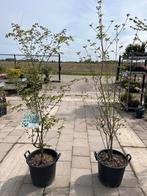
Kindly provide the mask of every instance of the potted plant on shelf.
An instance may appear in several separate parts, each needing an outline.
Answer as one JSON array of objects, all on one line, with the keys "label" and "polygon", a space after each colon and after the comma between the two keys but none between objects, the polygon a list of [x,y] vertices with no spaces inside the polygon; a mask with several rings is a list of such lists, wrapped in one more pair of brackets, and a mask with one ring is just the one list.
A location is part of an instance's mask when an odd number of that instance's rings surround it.
[{"label": "potted plant on shelf", "polygon": [[[114,25],[115,34],[114,38],[107,34],[113,25],[115,21],[111,21],[109,26],[107,29],[103,23],[103,19],[102,6],[103,1],[99,0],[97,6],[98,24],[95,28],[93,24],[89,25],[94,31],[96,33],[96,37],[95,41],[88,40],[88,44],[84,47],[87,57],[91,56],[92,51],[94,51],[94,57],[96,56],[99,63],[100,70],[98,75],[93,76],[93,80],[96,93],[97,104],[96,111],[96,126],[98,130],[105,139],[105,145],[106,149],[104,149],[99,152],[95,152],[94,155],[98,163],[98,168],[99,178],[102,183],[106,186],[115,187],[119,186],[122,180],[125,168],[131,160],[131,156],[129,154],[125,155],[121,152],[117,150],[115,150],[113,146],[114,142],[114,138],[116,137],[118,131],[124,124],[119,114],[120,105],[118,97],[119,93],[117,84],[115,84],[115,80],[109,71],[110,70],[108,66],[112,66],[108,63],[109,59],[109,55],[113,48],[117,48],[114,52],[116,58],[119,46],[119,40],[118,38],[123,30],[128,19],[129,15],[128,13],[125,22],[121,25]],[[80,56],[80,52],[76,53]],[[92,49],[90,53],[89,49]]]},{"label": "potted plant on shelf", "polygon": [[136,118],[140,119],[144,117],[144,115],[145,109],[143,105],[138,105],[138,106],[136,110]]},{"label": "potted plant on shelf", "polygon": [[[134,38],[134,42],[133,44],[129,44],[126,48],[124,53],[123,56],[124,59],[130,59],[135,60],[137,57],[138,59],[146,56],[147,54],[145,52],[146,44],[145,42],[141,42],[141,44],[135,44],[135,42],[138,38],[139,37],[136,35],[134,35],[138,37],[136,37]],[[134,62],[133,61],[129,64],[128,64],[125,66],[128,71],[139,72],[145,72],[147,71],[146,67],[143,63],[139,62],[140,63]]]},{"label": "potted plant on shelf", "polygon": [[[12,32],[7,34],[7,37],[11,37],[18,42],[20,48],[23,53],[27,59],[28,64],[23,69],[23,74],[29,84],[25,88],[20,81],[17,85],[19,94],[22,99],[22,104],[18,105],[17,108],[20,109],[22,105],[26,105],[28,112],[24,116],[22,123],[23,127],[25,127],[34,147],[38,148],[31,153],[28,151],[24,154],[27,164],[29,165],[32,182],[35,186],[39,187],[43,187],[47,186],[51,184],[53,180],[55,175],[56,163],[60,156],[54,149],[50,149],[50,145],[46,144],[45,139],[46,135],[51,129],[59,120],[53,112],[54,109],[61,100],[68,86],[60,86],[57,90],[55,84],[53,85],[50,81],[48,84],[44,84],[44,78],[40,73],[45,62],[48,62],[50,57],[54,54],[58,54],[61,52],[60,49],[62,45],[67,44],[72,40],[72,37],[66,35],[66,31],[64,30],[60,33],[54,34],[46,28],[35,23],[30,29],[26,30],[22,29],[18,24],[12,24]],[[59,129],[62,127],[60,125]]]},{"label": "potted plant on shelf", "polygon": [[1,84],[0,89],[0,117],[7,114],[7,107],[6,94],[3,88],[4,88]]}]

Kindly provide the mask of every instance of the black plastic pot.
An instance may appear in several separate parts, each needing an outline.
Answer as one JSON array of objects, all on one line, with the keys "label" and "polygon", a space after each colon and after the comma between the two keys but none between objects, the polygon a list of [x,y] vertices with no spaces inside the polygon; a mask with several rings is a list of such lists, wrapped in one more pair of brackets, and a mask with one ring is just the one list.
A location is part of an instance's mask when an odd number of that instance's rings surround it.
[{"label": "black plastic pot", "polygon": [[44,153],[51,155],[54,157],[54,161],[51,165],[47,166],[39,167],[30,165],[29,162],[29,161],[33,155],[41,153],[40,152],[40,150],[36,150],[31,153],[29,152],[31,151],[27,151],[24,155],[26,159],[27,164],[29,165],[30,173],[33,185],[39,187],[45,187],[49,185],[53,182],[55,175],[56,167],[56,163],[59,158],[61,154],[59,153],[58,155],[57,152],[55,150],[49,149],[44,149]]},{"label": "black plastic pot", "polygon": [[126,167],[130,161],[131,159],[131,155],[127,154],[126,156],[120,152],[116,150],[113,150],[113,154],[118,154],[122,156],[124,158],[125,162],[124,166],[122,167],[111,167],[104,164],[99,157],[99,156],[102,152],[106,152],[107,154],[108,150],[106,149],[103,150],[98,153],[96,151],[94,154],[96,159],[98,162],[98,168],[99,174],[99,178],[103,185],[104,184],[105,186],[112,187],[117,187],[121,184],[124,173]]},{"label": "black plastic pot", "polygon": [[138,108],[136,110],[136,118],[140,119],[144,117],[144,113],[145,111],[144,107],[139,107],[138,105]]}]

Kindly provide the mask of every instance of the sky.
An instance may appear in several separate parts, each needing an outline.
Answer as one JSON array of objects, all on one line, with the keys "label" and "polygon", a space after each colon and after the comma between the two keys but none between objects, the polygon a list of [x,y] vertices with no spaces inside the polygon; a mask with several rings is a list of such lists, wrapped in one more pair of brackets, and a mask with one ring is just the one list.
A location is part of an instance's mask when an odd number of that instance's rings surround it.
[{"label": "sky", "polygon": [[[95,34],[89,26],[90,23],[97,24],[98,20],[96,10],[97,0],[55,0],[12,0],[14,1],[6,0],[0,0],[1,4],[0,19],[0,53],[14,53],[21,54],[15,41],[5,38],[5,34],[11,31],[11,23],[17,23],[24,28],[30,28],[31,25],[36,22],[44,26],[49,28],[52,32],[57,33],[66,28],[69,35],[73,35],[74,41],[69,47],[64,47],[64,55],[62,55],[62,60],[73,61],[80,60],[76,54],[77,51],[82,51],[82,46],[85,45],[87,39],[91,39],[91,40],[95,38]],[[147,18],[147,0],[142,0],[141,2],[137,0],[104,0],[103,3],[104,14],[104,18],[105,26],[107,26],[110,20],[115,20],[115,24],[121,24],[124,22],[126,14],[130,13],[133,18],[136,16],[142,20]],[[129,28],[130,24],[128,23],[126,30],[121,34],[120,40],[120,44],[124,44],[124,47],[132,42],[134,31]],[[147,36],[145,33],[141,33],[140,35],[143,41],[147,40]],[[113,56],[110,57],[113,58]]]}]

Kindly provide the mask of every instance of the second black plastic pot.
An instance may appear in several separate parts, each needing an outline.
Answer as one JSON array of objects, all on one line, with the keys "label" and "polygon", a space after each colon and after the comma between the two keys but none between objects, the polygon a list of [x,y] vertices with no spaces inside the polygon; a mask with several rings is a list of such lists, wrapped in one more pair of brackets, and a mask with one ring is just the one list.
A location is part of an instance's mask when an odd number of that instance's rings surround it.
[{"label": "second black plastic pot", "polygon": [[121,184],[124,173],[126,167],[130,161],[131,159],[131,155],[127,154],[126,156],[120,152],[116,150],[113,150],[113,154],[117,154],[122,156],[124,158],[125,162],[124,166],[120,167],[111,167],[104,164],[99,157],[100,153],[101,153],[105,151],[107,154],[108,150],[106,149],[99,152],[99,153],[95,152],[94,154],[96,159],[98,162],[98,166],[99,178],[103,185],[104,184],[105,186],[112,187],[117,187]]},{"label": "second black plastic pot", "polygon": [[29,164],[29,161],[33,155],[41,153],[40,152],[40,150],[36,150],[31,153],[28,150],[24,155],[26,159],[27,164],[29,165],[30,173],[33,185],[39,187],[45,187],[49,185],[53,182],[55,175],[56,167],[56,163],[59,158],[61,154],[59,153],[58,155],[57,152],[55,150],[49,149],[44,149],[44,153],[51,155],[54,157],[54,161],[51,165],[47,166],[37,167],[38,166],[33,166]]},{"label": "second black plastic pot", "polygon": [[136,118],[138,118],[139,119],[144,117],[144,113],[145,111],[144,107],[138,107],[136,110]]}]

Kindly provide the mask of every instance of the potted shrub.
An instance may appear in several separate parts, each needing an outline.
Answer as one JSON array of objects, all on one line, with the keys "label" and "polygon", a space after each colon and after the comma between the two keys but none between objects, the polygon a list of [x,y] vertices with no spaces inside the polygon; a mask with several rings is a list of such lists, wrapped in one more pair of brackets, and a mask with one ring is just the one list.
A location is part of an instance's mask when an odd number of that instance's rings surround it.
[{"label": "potted shrub", "polygon": [[[114,149],[113,145],[114,139],[116,136],[119,129],[124,126],[122,119],[119,114],[119,111],[121,107],[117,97],[117,88],[116,84],[111,85],[110,82],[110,77],[108,83],[108,76],[103,76],[103,78],[100,77],[99,80],[96,85],[99,90],[99,95],[97,98],[98,113],[96,120],[97,124],[97,128],[101,133],[104,136],[106,149],[104,149],[99,152],[95,152],[94,154],[95,158],[98,162],[98,168],[99,178],[102,183],[106,186],[113,187],[118,187],[121,183],[126,166],[127,166],[131,159],[131,155],[127,154],[128,155],[125,155],[121,152],[115,149]],[[106,82],[105,84],[104,86],[104,81]]]},{"label": "potted shrub", "polygon": [[128,92],[124,92],[126,93],[122,93],[120,96],[120,101],[127,106],[133,108],[137,108],[140,102],[139,101],[137,97],[138,96],[134,96],[136,95]]},{"label": "potted shrub", "polygon": [[[115,57],[117,57],[119,42],[118,44],[119,39],[118,38],[120,34],[124,29],[124,27],[129,16],[128,14],[125,21],[122,25],[114,25],[115,33],[116,31],[114,38],[107,34],[111,26],[112,27],[114,21],[111,21],[108,29],[103,23],[102,2],[104,1],[99,0],[97,5],[98,23],[96,27],[92,24],[90,25],[96,34],[96,38],[95,41],[88,40],[88,45],[84,46],[87,57],[88,59],[91,54],[94,50],[94,56],[98,57],[97,62],[98,60],[100,69],[98,76],[93,76],[93,80],[96,93],[97,104],[96,111],[96,126],[99,132],[100,131],[102,136],[104,136],[106,149],[103,149],[99,152],[95,152],[94,155],[98,163],[98,168],[99,178],[102,183],[106,186],[115,187],[119,186],[122,180],[125,169],[132,157],[128,154],[126,155],[113,148],[113,143],[118,131],[124,124],[119,114],[120,105],[118,97],[119,93],[119,89],[117,88],[117,84],[115,84],[114,78],[109,71],[110,70],[108,66],[112,66],[108,64],[109,56],[109,52],[116,47],[116,51],[114,51]],[[90,53],[87,49],[92,49]],[[81,53],[76,53],[79,55]]]},{"label": "potted shrub", "polygon": [[[67,87],[62,86],[57,89],[51,82],[45,84],[41,90],[44,80],[41,74],[42,66],[45,60],[50,58],[53,54],[57,54],[61,52],[60,49],[63,44],[68,44],[72,39],[72,37],[66,35],[66,31],[64,30],[60,33],[54,34],[46,28],[35,23],[30,29],[26,30],[22,29],[18,24],[12,24],[12,32],[6,35],[7,37],[11,37],[18,42],[20,48],[23,53],[29,61],[29,64],[23,69],[23,74],[29,83],[25,89],[21,82],[17,83],[18,90],[23,102],[23,104],[18,105],[17,108],[20,109],[22,105],[26,105],[28,112],[24,116],[22,123],[24,128],[26,128],[33,145],[38,149],[31,153],[28,151],[24,154],[27,164],[29,165],[32,182],[35,186],[42,187],[47,186],[51,184],[53,180],[55,175],[56,163],[60,156],[54,149],[50,149],[50,145],[45,143],[45,138],[47,133],[59,120],[52,112],[54,108],[61,100]],[[45,56],[47,53],[47,57]]]},{"label": "potted shrub", "polygon": [[139,119],[144,117],[144,115],[145,109],[143,105],[138,105],[138,108],[136,110],[136,118],[138,118]]}]

